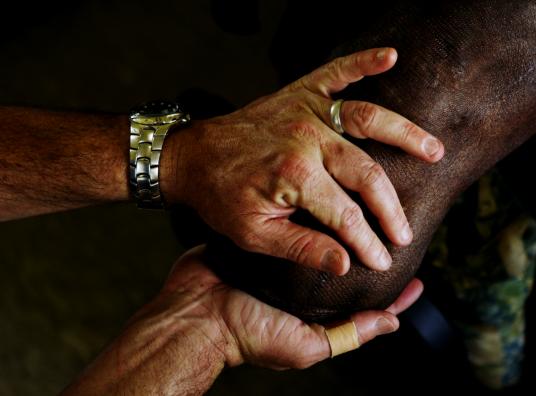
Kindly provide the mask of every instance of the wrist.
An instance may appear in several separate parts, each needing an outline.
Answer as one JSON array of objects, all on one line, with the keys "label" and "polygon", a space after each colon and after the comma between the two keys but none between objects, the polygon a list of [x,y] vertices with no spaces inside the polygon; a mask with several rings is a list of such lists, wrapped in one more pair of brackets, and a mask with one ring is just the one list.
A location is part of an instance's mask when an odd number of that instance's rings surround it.
[{"label": "wrist", "polygon": [[220,332],[216,321],[210,313],[197,301],[195,296],[188,292],[184,293],[180,290],[173,293],[162,292],[151,302],[138,311],[121,334],[74,383],[69,386],[63,395],[108,394],[181,394],[189,392],[193,394],[203,394],[208,390],[225,365],[225,339]]},{"label": "wrist", "polygon": [[[139,323],[134,325],[145,337],[140,340],[142,345],[151,345],[155,347],[145,351],[146,361],[151,361],[150,365],[163,371],[159,377],[160,386],[168,384],[172,387],[179,381],[185,384],[190,389],[196,389],[196,395],[206,392],[224,368],[228,360],[227,353],[231,341],[220,324],[220,318],[210,293],[199,293],[174,289],[171,293],[165,290],[135,316],[134,321],[140,318]],[[173,359],[173,363],[168,362],[171,355]],[[132,361],[128,356],[126,361]]]},{"label": "wrist", "polygon": [[[235,304],[228,298],[230,287],[221,283],[213,274],[208,278],[204,274],[198,277],[197,268],[184,272],[177,279],[173,279],[173,270],[170,278],[164,288],[148,307],[154,311],[153,307],[164,306],[168,312],[166,316],[180,319],[180,326],[175,330],[184,336],[188,335],[191,339],[192,345],[202,345],[208,351],[206,355],[211,357],[212,361],[221,363],[221,365],[238,366],[244,362],[242,351],[235,334],[229,325],[230,317],[229,307]],[[139,314],[145,316],[143,309]]]},{"label": "wrist", "polygon": [[[229,327],[225,312],[229,301],[225,297],[228,286],[219,284],[215,285],[208,280],[202,283],[194,286],[189,285],[180,291],[174,285],[172,289],[164,289],[160,294],[150,305],[154,307],[162,306],[166,307],[166,316],[177,318],[177,324],[173,326],[174,337],[189,345],[194,345],[198,352],[209,359],[212,363],[218,366],[238,366],[244,362],[240,348],[235,336]],[[157,307],[155,316],[162,316]],[[143,309],[140,314],[145,316]]]},{"label": "wrist", "polygon": [[[110,160],[109,175],[109,183],[104,189],[108,197],[107,201],[112,201],[116,202],[123,201],[128,201],[130,195],[128,181],[128,159],[125,155],[126,149],[125,147],[128,143],[129,120],[123,116],[115,116],[112,121],[114,133],[107,133],[105,138],[113,140],[106,144],[115,150],[113,154],[113,160]],[[105,174],[108,172],[102,172]]]},{"label": "wrist", "polygon": [[186,189],[188,182],[188,172],[190,161],[189,156],[192,150],[192,144],[193,140],[191,134],[193,133],[194,125],[187,128],[173,131],[165,139],[160,160],[160,190],[164,201],[168,204],[186,203]]},{"label": "wrist", "polygon": [[190,122],[190,116],[179,103],[162,100],[144,103],[130,110],[129,116],[130,124],[129,175],[129,181],[133,195],[141,209],[158,209],[163,208],[163,202],[161,186],[161,175],[162,171],[161,164],[163,150],[166,141],[173,129],[187,126]]}]

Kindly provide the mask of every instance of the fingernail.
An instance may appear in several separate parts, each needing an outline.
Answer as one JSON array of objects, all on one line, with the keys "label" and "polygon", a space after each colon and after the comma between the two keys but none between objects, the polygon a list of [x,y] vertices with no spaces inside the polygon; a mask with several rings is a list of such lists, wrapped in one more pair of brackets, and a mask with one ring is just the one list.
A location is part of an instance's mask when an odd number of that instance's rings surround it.
[{"label": "fingernail", "polygon": [[392,262],[392,259],[388,252],[384,249],[379,258],[378,263],[380,269],[385,270],[389,269],[390,266]]},{"label": "fingernail", "polygon": [[438,140],[434,138],[426,138],[424,142],[424,147],[423,147],[426,154],[431,157],[435,155],[440,149],[440,144]]},{"label": "fingernail", "polygon": [[341,265],[342,259],[341,255],[336,251],[328,250],[322,258],[321,263],[321,268],[322,270],[331,272],[335,274],[339,274]]},{"label": "fingernail", "polygon": [[387,49],[382,49],[376,53],[376,58],[377,60],[381,60],[384,59],[387,53]]},{"label": "fingernail", "polygon": [[404,243],[408,243],[411,241],[412,237],[412,232],[410,226],[409,228],[409,224],[406,223],[400,235],[401,239]]},{"label": "fingernail", "polygon": [[391,333],[395,331],[396,329],[393,323],[385,318],[381,317],[376,321],[375,326],[376,331],[378,335],[381,335]]}]

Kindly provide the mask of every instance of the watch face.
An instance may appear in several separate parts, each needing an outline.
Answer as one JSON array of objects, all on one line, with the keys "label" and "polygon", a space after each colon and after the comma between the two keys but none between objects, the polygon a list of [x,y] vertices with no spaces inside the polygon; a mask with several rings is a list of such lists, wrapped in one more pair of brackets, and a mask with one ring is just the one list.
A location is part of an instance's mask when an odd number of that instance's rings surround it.
[{"label": "watch face", "polygon": [[182,107],[179,103],[170,101],[155,101],[147,102],[131,110],[131,114],[136,115],[150,117],[156,117],[168,115],[178,113],[183,113],[184,111]]},{"label": "watch face", "polygon": [[189,116],[181,105],[176,102],[160,100],[162,101],[153,101],[145,103],[132,109],[130,113],[130,120],[145,125],[159,125],[175,123],[179,122],[185,125],[189,120]]}]

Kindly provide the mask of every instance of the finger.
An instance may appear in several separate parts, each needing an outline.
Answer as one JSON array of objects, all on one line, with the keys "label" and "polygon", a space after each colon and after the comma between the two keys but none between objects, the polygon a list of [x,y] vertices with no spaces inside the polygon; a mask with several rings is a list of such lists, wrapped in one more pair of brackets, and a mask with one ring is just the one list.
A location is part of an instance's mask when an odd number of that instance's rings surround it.
[{"label": "finger", "polygon": [[357,329],[354,321],[350,320],[350,321],[331,327],[326,328],[325,333],[330,346],[330,355],[332,358],[336,356],[350,351],[359,348],[360,344]]},{"label": "finger", "polygon": [[406,287],[394,303],[385,310],[395,315],[397,315],[405,310],[418,300],[422,293],[424,287],[422,282],[418,279],[414,278]]},{"label": "finger", "polygon": [[385,247],[377,236],[372,230],[366,220],[361,209],[342,189],[329,174],[323,171],[317,180],[312,181],[301,187],[301,198],[299,202],[291,204],[307,210],[322,223],[334,230],[344,243],[353,250],[363,264],[374,270],[387,270],[391,263],[391,258]]},{"label": "finger", "polygon": [[[341,107],[340,114],[342,126],[346,133],[357,138],[369,138],[398,147],[410,154],[429,162],[436,162],[444,156],[444,146],[438,139],[407,119],[396,113],[374,104],[360,101],[344,101]],[[333,128],[330,115],[330,108],[333,101],[316,97],[309,99],[315,112],[324,122],[328,127]]]},{"label": "finger", "polygon": [[287,219],[272,219],[267,222],[263,233],[269,236],[268,241],[263,246],[263,252],[278,257],[284,258],[305,266],[332,273],[336,275],[344,275],[349,270],[350,264],[350,260],[348,254],[344,248],[332,238],[322,233],[293,223]]},{"label": "finger", "polygon": [[395,332],[399,327],[399,322],[396,316],[386,311],[365,311],[352,315],[352,319],[356,326],[360,343],[361,345],[372,340],[377,336]]},{"label": "finger", "polygon": [[395,315],[384,311],[365,311],[354,314],[349,321],[333,326],[328,326],[325,331],[325,336],[329,344],[331,357],[359,348],[362,345],[380,335],[387,334],[396,331],[399,326],[399,322]]},{"label": "finger", "polygon": [[328,172],[344,187],[353,191],[359,192],[368,209],[378,218],[380,225],[387,236],[393,243],[403,246],[408,245],[412,239],[412,232],[394,187],[381,166],[362,150],[342,138],[335,136],[330,143],[324,144],[324,165]]},{"label": "finger", "polygon": [[290,87],[303,86],[312,92],[328,97],[333,93],[341,91],[351,83],[358,81],[365,76],[373,75],[381,73],[389,69],[395,64],[397,57],[396,49],[391,48],[376,48],[359,52],[346,56],[337,58],[317,69],[293,83]]},{"label": "finger", "polygon": [[399,147],[410,154],[429,162],[435,162],[442,158],[444,152],[444,148],[441,142],[433,136],[402,116],[395,113],[380,106],[365,102],[355,101],[349,101],[343,103],[341,110],[341,120],[346,132],[353,136],[360,138],[370,138],[388,144]]}]

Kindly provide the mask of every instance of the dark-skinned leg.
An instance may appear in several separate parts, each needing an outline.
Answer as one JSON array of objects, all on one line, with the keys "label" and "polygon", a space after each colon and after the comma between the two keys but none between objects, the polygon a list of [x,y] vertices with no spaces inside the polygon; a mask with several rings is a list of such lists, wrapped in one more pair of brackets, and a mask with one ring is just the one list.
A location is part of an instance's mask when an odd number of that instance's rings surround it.
[{"label": "dark-skinned leg", "polygon": [[361,33],[359,39],[338,49],[338,55],[360,49],[389,45],[397,48],[400,55],[397,67],[386,75],[369,79],[357,92],[347,91],[343,97],[372,101],[400,113],[441,138],[446,146],[446,156],[438,165],[429,166],[394,149],[372,142],[359,142],[384,168],[398,192],[414,231],[414,241],[408,249],[389,246],[393,259],[393,267],[385,273],[372,272],[355,262],[347,276],[337,277],[302,268],[285,261],[242,252],[229,244],[212,241],[213,268],[228,282],[243,288],[262,299],[308,320],[323,321],[341,317],[355,310],[387,306],[415,273],[433,233],[456,196],[491,166],[531,136],[534,130],[536,99],[536,8],[532,2],[518,1],[489,5],[483,2],[448,3],[434,6],[403,6],[391,10],[389,14],[378,18],[376,25],[390,28]]}]

